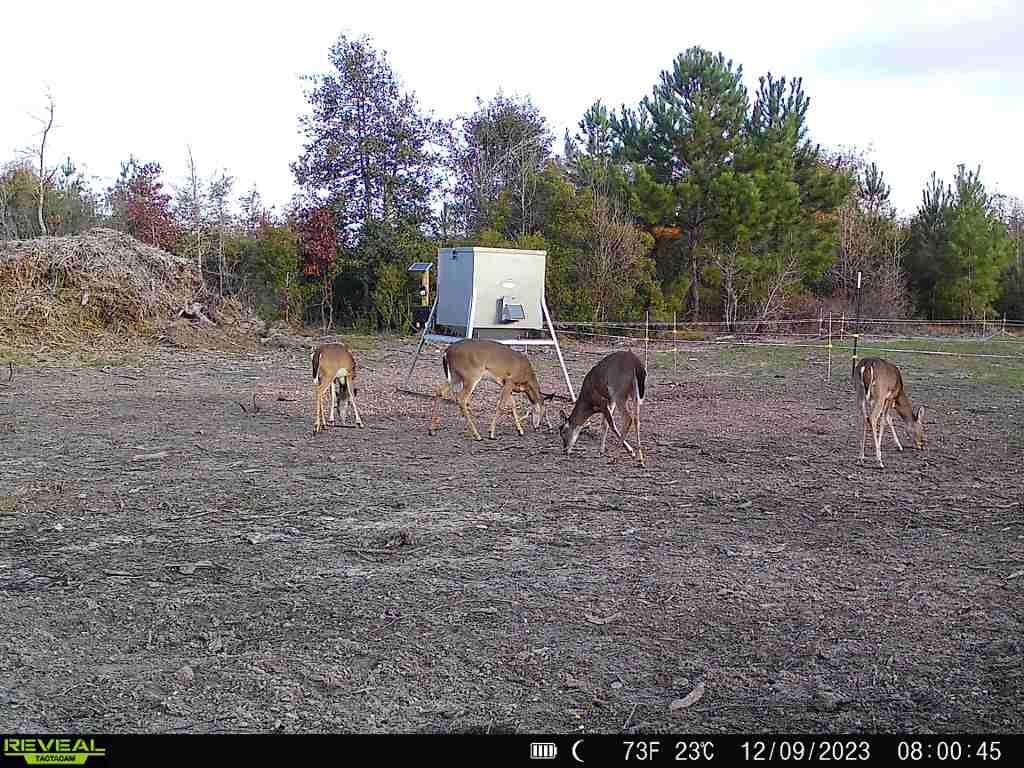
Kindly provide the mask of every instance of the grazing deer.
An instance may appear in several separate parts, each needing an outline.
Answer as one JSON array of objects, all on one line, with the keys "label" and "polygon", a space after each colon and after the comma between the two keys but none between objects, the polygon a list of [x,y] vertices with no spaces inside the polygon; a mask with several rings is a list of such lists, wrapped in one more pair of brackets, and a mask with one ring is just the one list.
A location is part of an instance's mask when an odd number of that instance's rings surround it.
[{"label": "grazing deer", "polygon": [[490,428],[489,437],[494,440],[497,420],[502,408],[509,402],[519,435],[524,434],[513,394],[525,393],[532,405],[532,421],[535,429],[539,427],[542,417],[547,420],[546,405],[555,395],[542,393],[534,371],[527,357],[504,344],[490,340],[466,339],[450,345],[442,355],[442,366],[447,383],[436,388],[432,419],[428,432],[432,435],[438,430],[440,400],[457,390],[455,398],[476,440],[482,440],[470,410],[470,400],[476,387],[482,379],[489,378],[503,387]]},{"label": "grazing deer", "polygon": [[875,447],[876,459],[880,468],[884,467],[881,455],[881,443],[884,432],[883,419],[887,422],[898,450],[902,451],[903,447],[895,430],[891,411],[895,410],[902,418],[918,449],[924,449],[925,443],[924,420],[924,406],[914,408],[905,390],[900,370],[896,365],[879,358],[865,358],[855,365],[853,372],[853,380],[858,406],[863,418],[862,433],[861,460],[866,458],[864,451],[867,428],[871,429]]},{"label": "grazing deer", "polygon": [[312,353],[312,368],[315,397],[315,413],[314,434],[326,428],[326,420],[324,416],[324,397],[330,388],[331,398],[330,423],[334,423],[336,409],[340,412],[342,424],[346,423],[349,404],[353,409],[356,423],[360,428],[364,427],[356,405],[356,363],[351,353],[345,345],[340,343],[323,344]]},{"label": "grazing deer", "polygon": [[[560,430],[565,455],[570,453],[587,421],[595,414],[602,414],[604,418],[604,427],[601,444],[601,454],[605,452],[608,429],[612,429],[632,456],[634,449],[615,425],[613,416],[619,406],[626,414],[625,436],[635,424],[640,466],[644,466],[644,458],[640,438],[640,406],[645,396],[646,370],[637,356],[630,351],[619,351],[609,355],[596,364],[587,374],[581,386],[580,393],[570,414],[561,413],[562,419]],[[630,410],[630,403],[634,404],[635,412]]]}]

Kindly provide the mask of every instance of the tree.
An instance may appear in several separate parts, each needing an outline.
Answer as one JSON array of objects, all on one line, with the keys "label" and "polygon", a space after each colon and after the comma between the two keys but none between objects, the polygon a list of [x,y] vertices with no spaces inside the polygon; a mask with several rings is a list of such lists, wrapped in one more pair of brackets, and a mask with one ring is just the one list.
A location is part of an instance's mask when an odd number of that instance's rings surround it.
[{"label": "tree", "polygon": [[[689,285],[686,302],[693,317],[700,316],[701,252],[699,248],[708,221],[716,215],[715,189],[724,175],[730,172],[744,138],[743,131],[749,103],[746,89],[742,83],[742,67],[702,48],[692,47],[677,57],[671,70],[664,70],[651,95],[642,100],[637,110],[623,108],[621,115],[613,117],[612,124],[621,144],[622,158],[646,165],[654,182],[669,191],[674,200],[668,220],[646,222],[651,225],[667,224],[678,226],[684,234],[689,273]],[[659,265],[659,272],[665,282],[678,278],[684,265],[677,262]]]},{"label": "tree", "polygon": [[216,248],[218,270],[219,292],[220,296],[224,297],[227,283],[231,280],[233,268],[228,266],[225,249],[225,241],[230,221],[229,200],[234,184],[235,179],[228,175],[226,171],[222,171],[208,183],[208,196],[210,213],[209,218],[213,225]]},{"label": "tree", "polygon": [[922,196],[922,204],[912,224],[911,247],[908,262],[919,310],[932,317],[959,317],[963,319],[980,319],[993,310],[1001,291],[1000,280],[1013,257],[1013,244],[991,196],[986,192],[979,170],[969,171],[961,163],[951,188],[945,186],[934,173]]},{"label": "tree", "polygon": [[333,324],[334,300],[334,281],[337,274],[337,259],[338,241],[336,217],[334,212],[329,206],[324,205],[317,207],[308,207],[297,214],[297,230],[299,238],[300,255],[303,263],[303,273],[308,277],[321,279],[321,320],[324,331]]},{"label": "tree", "polygon": [[[535,229],[537,221],[535,206],[539,176],[551,154],[553,140],[544,117],[528,98],[509,98],[499,92],[491,101],[484,103],[478,99],[476,112],[461,119],[459,130],[453,129],[449,137],[449,161],[458,191],[453,202],[453,212],[465,233],[475,233],[490,228],[512,238],[525,236]],[[499,205],[503,199],[514,203],[513,207]],[[500,208],[505,215],[500,221],[495,212]]]},{"label": "tree", "polygon": [[207,194],[204,183],[197,168],[190,145],[188,151],[188,176],[185,184],[176,190],[174,212],[176,219],[189,227],[188,236],[184,239],[182,255],[195,260],[200,273],[205,276],[204,258],[206,245],[206,226],[205,213],[207,205]]},{"label": "tree", "polygon": [[393,225],[408,219],[420,224],[430,219],[429,197],[435,161],[430,145],[435,127],[432,121],[420,115],[414,94],[403,92],[384,54],[376,51],[367,37],[351,40],[342,35],[329,51],[334,72],[305,78],[312,85],[305,95],[312,110],[299,121],[305,140],[302,156],[291,166],[298,184],[306,190],[307,197],[331,204],[347,234],[354,235],[369,221],[380,220]]},{"label": "tree", "polygon": [[[742,81],[742,66],[696,46],[677,57],[671,71],[663,71],[658,85],[636,110],[625,108],[610,120],[616,139],[611,145],[619,160],[633,165],[627,175],[631,209],[656,237],[658,273],[667,294],[686,284],[686,305],[694,318],[701,317],[704,300],[714,301],[715,282],[727,281],[726,316],[734,319],[741,294],[761,316],[781,311],[791,290],[820,278],[833,259],[836,230],[833,213],[851,187],[848,178],[823,162],[819,148],[807,138],[806,117],[810,102],[800,80],[763,76],[752,105]],[[581,127],[600,143],[600,112],[593,109]]]},{"label": "tree", "polygon": [[828,285],[852,306],[857,290],[857,274],[862,274],[861,301],[866,312],[874,316],[903,317],[909,308],[906,270],[904,263],[909,233],[907,227],[898,221],[889,199],[889,187],[884,178],[884,172],[873,162],[869,162],[861,153],[849,153],[840,159],[856,178],[856,185],[838,211],[839,235],[837,261],[829,271]]},{"label": "tree", "polygon": [[931,319],[936,319],[939,308],[938,290],[948,245],[948,229],[952,192],[933,172],[928,183],[922,192],[922,200],[910,226],[910,239],[907,257],[908,278],[917,312]]},{"label": "tree", "polygon": [[254,185],[251,190],[240,198],[239,202],[241,210],[240,223],[243,231],[250,237],[256,237],[261,230],[271,224],[273,219],[273,211],[264,206],[262,197]]},{"label": "tree", "polygon": [[122,164],[120,176],[107,191],[107,204],[113,224],[146,243],[171,251],[176,251],[180,230],[170,208],[171,196],[164,191],[161,179],[162,167],[157,163],[140,164],[133,156]]},{"label": "tree", "polygon": [[939,296],[948,309],[966,319],[984,318],[999,297],[999,279],[1011,259],[1012,245],[1005,226],[999,219],[980,177],[980,170],[968,171],[961,163],[954,181],[954,198],[949,226],[948,266],[940,287]]},{"label": "tree", "polygon": [[298,278],[302,271],[302,265],[299,255],[299,245],[297,233],[288,226],[280,226],[267,223],[244,239],[241,247],[242,269],[250,284],[249,289],[256,299],[263,315],[274,318],[283,317],[286,322],[302,318],[305,305],[316,286],[300,282]]},{"label": "tree", "polygon": [[592,308],[592,320],[601,321],[617,316],[633,307],[638,286],[653,277],[653,264],[648,257],[654,238],[635,227],[620,205],[608,197],[590,193],[589,198],[590,225],[586,245],[578,260],[577,274]]},{"label": "tree", "polygon": [[52,180],[52,171],[47,170],[45,162],[45,151],[48,136],[53,127],[54,121],[55,104],[52,94],[47,93],[47,105],[48,117],[41,120],[43,127],[38,153],[38,193],[37,216],[40,234],[44,236],[48,234],[43,214],[46,185]]}]

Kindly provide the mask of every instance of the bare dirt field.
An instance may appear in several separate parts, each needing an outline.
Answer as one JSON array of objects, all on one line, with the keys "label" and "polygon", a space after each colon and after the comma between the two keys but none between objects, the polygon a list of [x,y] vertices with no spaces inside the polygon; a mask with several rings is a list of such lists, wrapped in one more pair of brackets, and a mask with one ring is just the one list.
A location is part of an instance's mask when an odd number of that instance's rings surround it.
[{"label": "bare dirt field", "polygon": [[[886,435],[884,470],[858,460],[859,434],[845,356],[826,385],[820,351],[704,348],[653,356],[642,425],[649,466],[640,469],[613,440],[602,458],[596,419],[567,459],[555,433],[529,431],[520,438],[505,414],[496,441],[472,442],[454,405],[445,404],[442,432],[427,436],[429,399],[395,392],[415,348],[411,340],[356,341],[363,430],[336,427],[314,438],[308,351],[259,349],[222,354],[156,349],[85,359],[19,359],[13,382],[0,385],[0,732],[326,731],[331,732],[1019,732],[1024,729],[1024,398],[1017,373],[963,366],[954,359],[900,356],[911,398],[927,406],[928,450],[899,453]],[[603,350],[565,342],[576,386]],[[439,349],[429,348],[412,385],[424,393],[440,380]],[[551,353],[531,353],[547,390],[558,388],[560,377]],[[483,383],[474,402],[484,432],[499,390]]]}]

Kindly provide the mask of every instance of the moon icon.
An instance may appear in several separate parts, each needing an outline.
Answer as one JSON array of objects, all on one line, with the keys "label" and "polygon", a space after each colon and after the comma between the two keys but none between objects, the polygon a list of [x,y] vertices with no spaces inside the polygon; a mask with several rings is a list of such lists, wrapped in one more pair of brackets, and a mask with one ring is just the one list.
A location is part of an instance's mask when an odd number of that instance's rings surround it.
[{"label": "moon icon", "polygon": [[578,762],[583,763],[585,759],[581,758],[577,752],[579,747],[582,743],[584,739],[578,739],[572,746],[571,750],[573,758]]}]

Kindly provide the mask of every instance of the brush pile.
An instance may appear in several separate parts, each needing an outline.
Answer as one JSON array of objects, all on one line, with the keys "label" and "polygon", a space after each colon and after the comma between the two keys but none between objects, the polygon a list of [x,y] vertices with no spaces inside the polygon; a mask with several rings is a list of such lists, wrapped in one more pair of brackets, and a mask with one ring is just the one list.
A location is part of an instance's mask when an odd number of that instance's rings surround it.
[{"label": "brush pile", "polygon": [[[103,338],[161,337],[173,325],[196,323],[212,327],[221,325],[217,312],[200,299],[205,293],[199,268],[194,262],[148,245],[127,234],[107,228],[95,228],[81,235],[0,242],[0,344],[80,345],[84,342],[100,343]],[[239,323],[247,313],[233,301],[226,309],[232,324]]]}]

